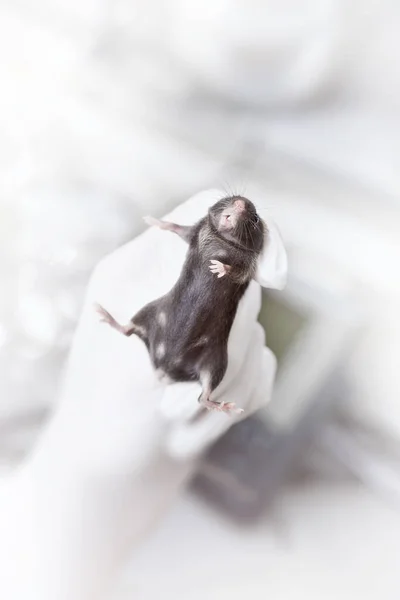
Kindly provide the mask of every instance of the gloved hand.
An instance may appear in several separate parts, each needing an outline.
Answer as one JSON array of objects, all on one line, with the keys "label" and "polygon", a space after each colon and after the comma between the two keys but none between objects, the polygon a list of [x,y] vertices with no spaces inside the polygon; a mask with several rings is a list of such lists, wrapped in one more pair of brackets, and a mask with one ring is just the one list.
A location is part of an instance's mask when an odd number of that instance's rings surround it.
[{"label": "gloved hand", "polygon": [[[195,468],[198,455],[239,418],[245,417],[269,401],[275,372],[275,357],[264,346],[264,334],[256,319],[260,306],[260,286],[253,281],[240,305],[229,342],[229,367],[218,399],[235,403],[244,409],[243,415],[229,415],[215,411],[207,412],[193,422],[193,417],[201,410],[197,401],[200,391],[200,384],[173,384],[166,387],[158,382],[143,343],[134,336],[127,338],[98,322],[92,303],[99,301],[122,320],[128,318],[147,302],[168,290],[178,276],[186,250],[184,242],[171,234],[152,229],[103,260],[96,270],[90,283],[82,316],[75,338],[58,407],[33,454],[21,470],[4,486],[0,518],[6,517],[0,540],[0,557],[9,580],[7,589],[0,581],[0,595],[9,598],[29,598],[33,600],[91,600],[106,597],[124,560],[167,509]],[[179,207],[169,218],[179,222],[194,222],[215,200],[215,192],[207,192]]]}]

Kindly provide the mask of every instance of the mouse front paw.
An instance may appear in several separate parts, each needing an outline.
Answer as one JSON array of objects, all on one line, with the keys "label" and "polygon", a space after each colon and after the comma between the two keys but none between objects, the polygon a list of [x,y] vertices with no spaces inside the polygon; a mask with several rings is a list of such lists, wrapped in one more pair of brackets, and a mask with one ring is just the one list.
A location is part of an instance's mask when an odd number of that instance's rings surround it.
[{"label": "mouse front paw", "polygon": [[217,260],[211,260],[210,270],[213,274],[217,274],[218,278],[221,278],[228,274],[230,270],[229,266],[224,264]]}]

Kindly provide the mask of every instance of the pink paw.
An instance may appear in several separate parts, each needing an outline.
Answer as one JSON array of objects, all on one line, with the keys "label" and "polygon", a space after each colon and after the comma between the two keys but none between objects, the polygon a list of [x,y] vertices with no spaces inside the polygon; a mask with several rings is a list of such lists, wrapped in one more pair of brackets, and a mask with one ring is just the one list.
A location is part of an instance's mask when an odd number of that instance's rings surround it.
[{"label": "pink paw", "polygon": [[210,270],[213,274],[217,274],[218,278],[221,278],[227,274],[229,270],[228,267],[219,261],[215,260],[211,260]]},{"label": "pink paw", "polygon": [[99,321],[102,322],[106,323],[110,325],[114,325],[115,324],[115,320],[109,312],[104,309],[101,305],[96,303],[95,305],[94,303],[94,308],[97,313],[100,316]]},{"label": "pink paw", "polygon": [[224,402],[220,403],[211,401],[210,400],[206,400],[202,402],[204,407],[208,410],[215,410],[219,412],[224,412],[228,414],[230,413],[241,414],[245,411],[244,410],[236,407],[235,403],[229,402]]},{"label": "pink paw", "polygon": [[223,401],[220,406],[220,410],[224,412],[230,413],[231,412],[238,415],[244,413],[244,409],[236,407],[235,403],[230,402],[224,403]]}]

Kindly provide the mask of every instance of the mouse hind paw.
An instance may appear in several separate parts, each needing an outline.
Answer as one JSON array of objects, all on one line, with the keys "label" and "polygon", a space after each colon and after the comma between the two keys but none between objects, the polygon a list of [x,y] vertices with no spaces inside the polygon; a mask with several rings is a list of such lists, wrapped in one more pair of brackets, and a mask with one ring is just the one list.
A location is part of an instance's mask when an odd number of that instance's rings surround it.
[{"label": "mouse hind paw", "polygon": [[217,402],[207,399],[202,399],[200,396],[199,403],[203,406],[208,410],[214,410],[220,412],[224,412],[228,414],[241,414],[245,411],[243,409],[236,407],[236,404],[232,402]]}]

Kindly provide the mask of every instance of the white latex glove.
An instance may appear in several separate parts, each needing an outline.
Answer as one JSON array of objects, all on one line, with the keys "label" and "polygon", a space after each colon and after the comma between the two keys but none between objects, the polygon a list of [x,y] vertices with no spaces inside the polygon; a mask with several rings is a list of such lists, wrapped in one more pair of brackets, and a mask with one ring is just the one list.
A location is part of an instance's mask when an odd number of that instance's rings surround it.
[{"label": "white latex glove", "polygon": [[[2,489],[0,515],[6,522],[0,525],[0,564],[4,567],[0,590],[0,596],[18,600],[92,600],[106,597],[125,558],[168,507],[195,468],[197,455],[240,417],[211,411],[194,423],[189,419],[200,410],[197,400],[201,390],[199,384],[175,384],[165,387],[157,381],[144,344],[136,337],[127,338],[98,322],[91,303],[99,301],[119,317],[129,317],[146,302],[168,289],[180,271],[186,250],[184,243],[172,234],[151,229],[101,262],[93,277],[71,354],[59,405],[32,457]],[[237,402],[247,416],[269,400],[275,372],[275,357],[264,346],[264,334],[256,319],[260,306],[260,286],[253,282],[240,305],[229,343],[229,368],[220,392],[221,400]],[[215,200],[212,192],[198,197],[168,217],[180,221],[179,215],[192,206],[193,222]]]}]

